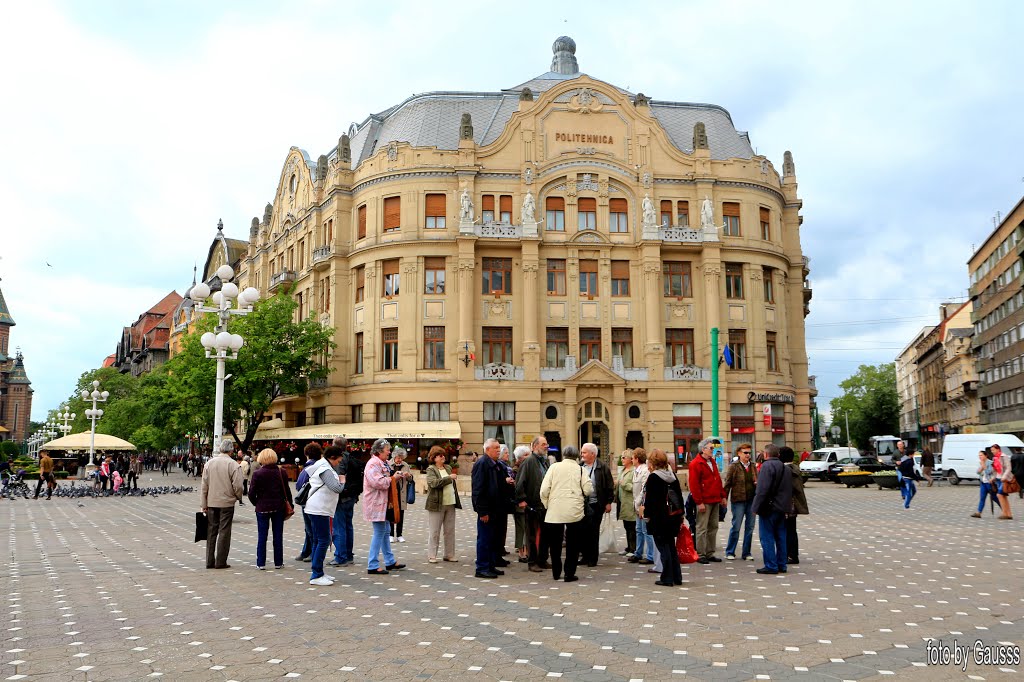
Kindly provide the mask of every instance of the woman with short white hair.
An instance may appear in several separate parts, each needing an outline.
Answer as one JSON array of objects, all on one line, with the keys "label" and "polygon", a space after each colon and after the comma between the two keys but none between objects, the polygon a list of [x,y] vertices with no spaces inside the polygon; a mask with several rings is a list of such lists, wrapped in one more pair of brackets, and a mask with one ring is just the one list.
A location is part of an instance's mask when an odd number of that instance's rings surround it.
[{"label": "woman with short white hair", "polygon": [[406,512],[408,506],[407,495],[409,485],[413,485],[413,475],[409,466],[406,462],[407,451],[401,447],[395,447],[392,453],[392,459],[389,464],[393,472],[397,491],[400,513],[398,523],[390,523],[390,534],[400,543],[404,543],[403,531]]}]

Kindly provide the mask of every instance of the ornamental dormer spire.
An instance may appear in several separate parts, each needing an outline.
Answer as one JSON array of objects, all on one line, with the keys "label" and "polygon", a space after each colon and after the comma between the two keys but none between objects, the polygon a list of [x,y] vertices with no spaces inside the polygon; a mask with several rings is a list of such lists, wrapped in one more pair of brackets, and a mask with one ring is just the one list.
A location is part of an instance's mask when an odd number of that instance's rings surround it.
[{"label": "ornamental dormer spire", "polygon": [[565,36],[560,36],[554,43],[552,47],[554,55],[552,61],[550,71],[564,75],[575,75],[580,73],[578,63],[575,55],[576,49],[576,45],[572,38]]}]

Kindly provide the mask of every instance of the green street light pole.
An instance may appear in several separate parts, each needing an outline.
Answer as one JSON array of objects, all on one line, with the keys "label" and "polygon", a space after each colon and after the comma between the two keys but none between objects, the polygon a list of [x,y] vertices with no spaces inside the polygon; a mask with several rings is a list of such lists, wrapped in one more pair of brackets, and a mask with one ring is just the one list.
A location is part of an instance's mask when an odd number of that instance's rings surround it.
[{"label": "green street light pole", "polygon": [[719,330],[717,327],[713,327],[710,332],[711,336],[711,386],[712,434],[713,438],[719,439],[719,391],[718,387],[719,369],[719,349],[718,342]]}]

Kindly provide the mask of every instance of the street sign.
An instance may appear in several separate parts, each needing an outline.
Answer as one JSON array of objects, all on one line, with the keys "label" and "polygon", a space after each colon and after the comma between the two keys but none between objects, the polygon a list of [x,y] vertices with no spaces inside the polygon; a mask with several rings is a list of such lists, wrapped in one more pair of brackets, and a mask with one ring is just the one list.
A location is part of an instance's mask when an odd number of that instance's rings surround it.
[{"label": "street sign", "polygon": [[831,428],[831,432],[834,438],[838,438],[841,434],[841,430],[839,426],[834,426]]},{"label": "street sign", "polygon": [[763,424],[766,426],[771,426],[772,421],[771,408],[771,404],[767,404],[763,406]]}]

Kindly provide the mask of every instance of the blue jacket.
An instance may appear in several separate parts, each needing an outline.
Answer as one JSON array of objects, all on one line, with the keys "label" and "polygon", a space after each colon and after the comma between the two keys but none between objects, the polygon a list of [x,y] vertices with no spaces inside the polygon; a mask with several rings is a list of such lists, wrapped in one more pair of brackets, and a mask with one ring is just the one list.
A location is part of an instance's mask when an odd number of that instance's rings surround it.
[{"label": "blue jacket", "polygon": [[309,476],[309,470],[312,465],[316,464],[319,460],[308,460],[304,465],[303,469],[298,475],[296,483],[296,491],[300,491],[308,480]]}]

